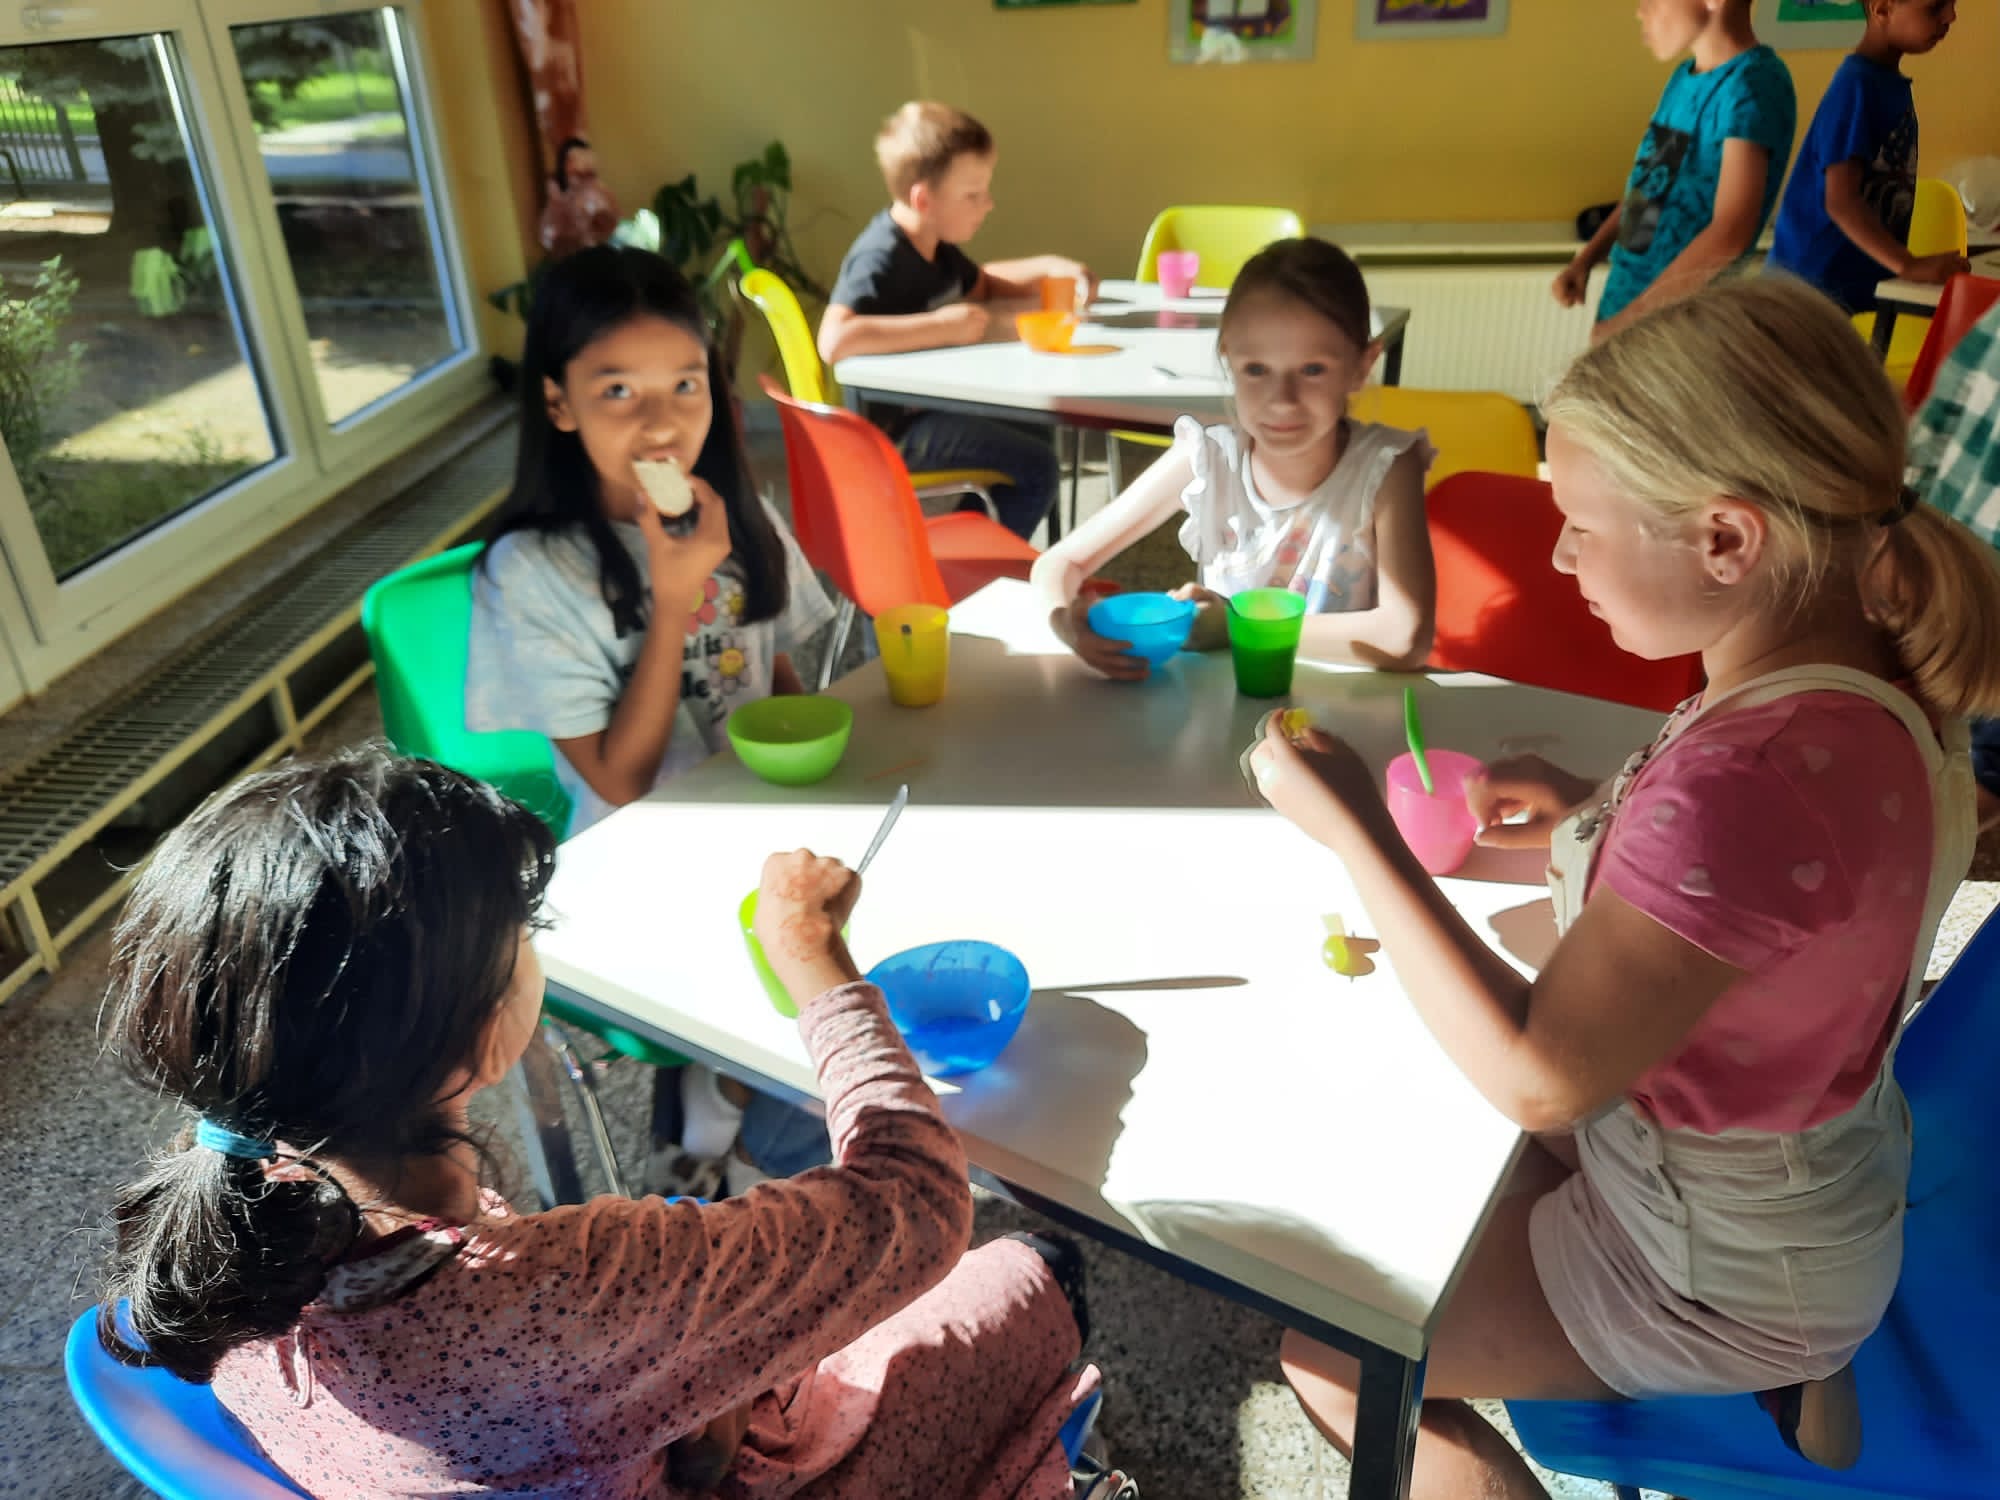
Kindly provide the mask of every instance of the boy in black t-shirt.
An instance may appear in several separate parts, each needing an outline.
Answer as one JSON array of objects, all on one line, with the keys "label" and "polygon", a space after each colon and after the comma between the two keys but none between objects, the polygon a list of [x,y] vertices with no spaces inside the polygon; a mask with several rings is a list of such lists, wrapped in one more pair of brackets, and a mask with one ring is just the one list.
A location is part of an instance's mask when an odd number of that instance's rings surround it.
[{"label": "boy in black t-shirt", "polygon": [[[1036,297],[1044,277],[1071,277],[1087,290],[1095,285],[1087,266],[1053,254],[980,266],[959,247],[977,231],[993,206],[990,186],[998,155],[990,132],[961,110],[933,102],[911,102],[888,118],[876,140],[876,155],[894,201],[866,225],[844,258],[818,337],[819,352],[829,365],[852,355],[892,353],[976,343],[987,336],[989,300]],[[923,412],[894,430],[905,459],[913,470],[988,468],[1011,474],[1014,485],[997,487],[994,499],[1002,521],[1019,535],[1029,537],[1055,501],[1060,476],[1054,450],[1044,437],[978,418]]]}]

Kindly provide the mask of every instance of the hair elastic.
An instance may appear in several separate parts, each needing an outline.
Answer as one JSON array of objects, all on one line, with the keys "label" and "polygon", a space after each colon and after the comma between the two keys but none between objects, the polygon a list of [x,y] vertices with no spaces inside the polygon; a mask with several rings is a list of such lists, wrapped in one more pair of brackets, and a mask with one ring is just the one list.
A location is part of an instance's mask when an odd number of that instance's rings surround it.
[{"label": "hair elastic", "polygon": [[203,1116],[198,1120],[195,1130],[195,1144],[230,1157],[253,1161],[275,1159],[279,1153],[276,1144],[237,1133]]},{"label": "hair elastic", "polygon": [[1913,512],[1919,502],[1919,496],[1915,488],[1906,484],[1902,487],[1896,502],[1890,509],[1877,518],[1877,524],[1884,527],[1894,526]]}]

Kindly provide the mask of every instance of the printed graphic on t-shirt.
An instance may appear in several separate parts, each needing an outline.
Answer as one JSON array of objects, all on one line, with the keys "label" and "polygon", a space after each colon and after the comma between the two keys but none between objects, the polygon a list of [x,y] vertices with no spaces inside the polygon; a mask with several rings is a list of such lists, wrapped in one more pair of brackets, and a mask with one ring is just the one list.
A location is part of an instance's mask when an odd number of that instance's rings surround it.
[{"label": "printed graphic on t-shirt", "polygon": [[721,723],[733,706],[730,701],[745,685],[749,657],[739,633],[746,599],[742,583],[725,574],[713,576],[705,582],[701,601],[695,612],[697,627],[685,641],[681,701],[704,727]]},{"label": "printed graphic on t-shirt", "polygon": [[1862,162],[1861,199],[1898,240],[1907,240],[1914,209],[1917,158],[1917,116],[1909,111],[1884,138],[1873,159]]},{"label": "printed graphic on t-shirt", "polygon": [[[752,660],[740,630],[747,597],[742,582],[726,574],[718,574],[707,579],[692,610],[695,626],[684,642],[680,704],[704,730],[724,722],[734,705],[732,699],[746,687]],[[619,670],[621,698],[637,666],[637,656]]]},{"label": "printed graphic on t-shirt", "polygon": [[1619,245],[1628,252],[1640,256],[1650,251],[1670,195],[1687,160],[1693,140],[1691,132],[1674,129],[1656,121],[1651,123],[1624,200],[1620,226]]}]

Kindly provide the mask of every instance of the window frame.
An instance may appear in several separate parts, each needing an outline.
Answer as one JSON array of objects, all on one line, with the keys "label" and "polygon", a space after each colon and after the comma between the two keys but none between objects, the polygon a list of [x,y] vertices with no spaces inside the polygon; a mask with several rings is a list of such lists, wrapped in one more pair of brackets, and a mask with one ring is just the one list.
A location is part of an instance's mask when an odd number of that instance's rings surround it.
[{"label": "window frame", "polygon": [[[382,5],[316,0],[97,0],[89,5],[43,5],[0,16],[0,48],[145,35],[169,36],[174,91],[205,214],[229,273],[232,314],[242,349],[262,392],[278,456],[156,525],[65,580],[55,577],[10,459],[0,449],[0,708],[9,701],[10,660],[21,691],[33,694],[116,637],[273,537],[392,455],[419,442],[471,407],[487,392],[486,356],[467,272],[458,212],[447,177],[425,54],[424,0]],[[336,425],[326,422],[298,295],[230,35],[233,26],[375,11],[394,13],[413,152],[427,194],[430,235],[457,352]]]}]

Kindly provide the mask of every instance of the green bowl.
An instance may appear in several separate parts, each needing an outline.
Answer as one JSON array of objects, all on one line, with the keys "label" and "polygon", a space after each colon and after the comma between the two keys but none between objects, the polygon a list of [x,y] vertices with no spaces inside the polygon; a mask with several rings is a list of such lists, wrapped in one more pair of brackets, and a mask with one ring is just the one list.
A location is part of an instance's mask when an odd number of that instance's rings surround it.
[{"label": "green bowl", "polygon": [[729,715],[727,733],[740,760],[755,774],[770,783],[801,787],[823,780],[837,768],[845,752],[854,720],[851,706],[838,698],[813,695],[781,695],[748,702]]}]

